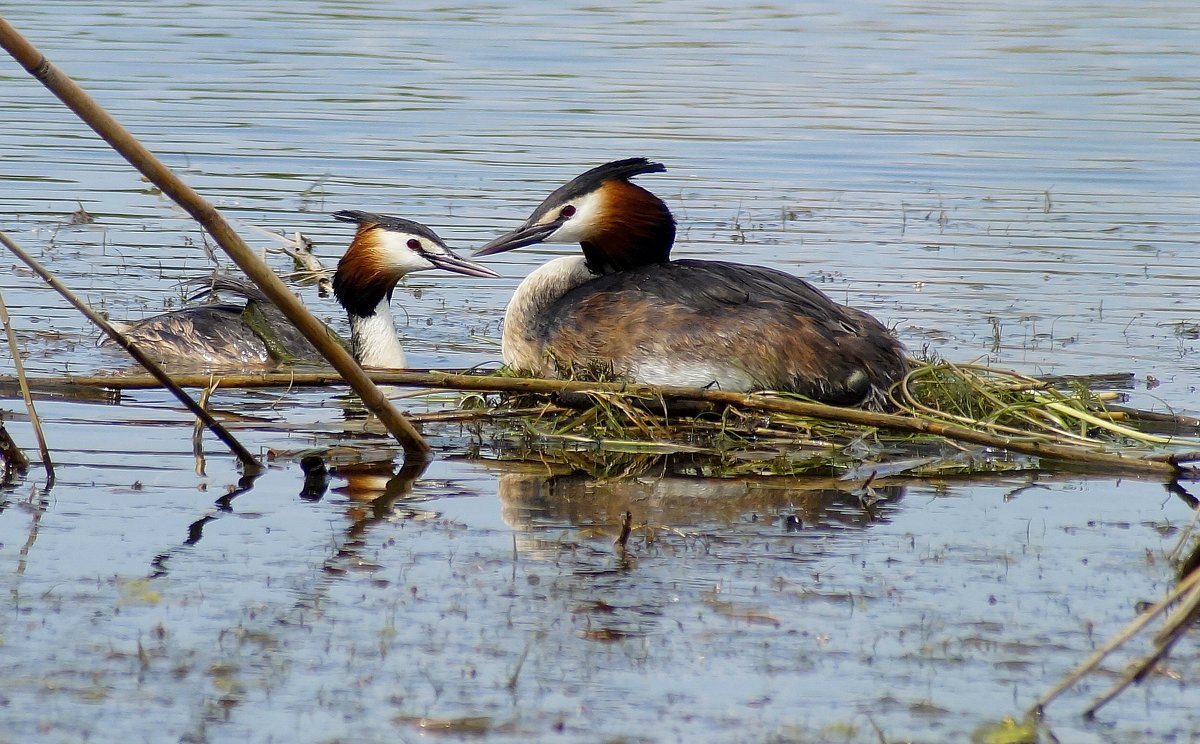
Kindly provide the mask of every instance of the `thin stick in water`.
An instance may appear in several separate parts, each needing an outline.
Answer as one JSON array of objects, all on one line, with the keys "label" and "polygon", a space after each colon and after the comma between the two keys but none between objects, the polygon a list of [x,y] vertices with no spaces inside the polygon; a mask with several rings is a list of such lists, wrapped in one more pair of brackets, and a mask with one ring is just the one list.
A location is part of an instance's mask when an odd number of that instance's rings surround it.
[{"label": "thin stick in water", "polygon": [[[1056,686],[1042,695],[1035,703],[1033,707],[1035,711],[1041,710],[1098,665],[1103,659],[1130,639],[1155,618],[1186,594],[1200,585],[1200,571],[1195,571],[1187,577],[1167,596],[1141,614],[1062,679]],[[1094,704],[1092,708],[1094,711],[1100,705]]]},{"label": "thin stick in water", "polygon": [[[1187,592],[1178,595],[1182,600],[1181,604],[1164,622],[1164,628],[1154,637],[1153,642],[1155,647],[1153,651],[1130,666],[1117,683],[1094,701],[1084,713],[1085,717],[1093,717],[1097,711],[1134,683],[1140,683],[1161,660],[1166,657],[1173,645],[1191,626],[1200,605],[1200,585],[1193,583]],[[1193,575],[1200,575],[1200,571],[1193,571]]]},{"label": "thin stick in water", "polygon": [[1,292],[0,294],[0,321],[4,325],[10,349],[22,396],[24,400],[37,441],[43,465],[47,475],[45,490],[49,491],[53,486],[55,481],[55,472],[39,417],[31,395],[15,333]]},{"label": "thin stick in water", "polygon": [[626,511],[623,517],[622,527],[619,536],[614,542],[619,551],[623,552],[626,548],[627,542],[630,535],[632,527],[632,515],[631,511]]}]

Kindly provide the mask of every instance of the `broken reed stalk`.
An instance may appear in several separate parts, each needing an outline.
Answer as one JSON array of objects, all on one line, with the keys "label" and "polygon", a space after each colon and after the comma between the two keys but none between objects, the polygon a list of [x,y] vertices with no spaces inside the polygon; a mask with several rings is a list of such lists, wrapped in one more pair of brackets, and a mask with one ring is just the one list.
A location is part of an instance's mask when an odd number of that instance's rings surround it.
[{"label": "broken reed stalk", "polygon": [[264,468],[251,453],[202,407],[198,404],[172,380],[161,367],[121,334],[64,285],[36,260],[8,237],[4,232],[0,230],[0,242],[19,259],[27,265],[73,306],[124,349],[140,364],[151,373],[152,378],[160,385],[165,387],[190,411],[210,429],[239,459],[248,474],[258,473]]},{"label": "broken reed stalk", "polygon": [[[4,326],[22,396],[26,406],[39,448],[43,465],[47,475],[45,490],[49,491],[53,486],[55,481],[55,472],[39,417],[33,402],[15,333],[1,293],[0,296],[0,321]],[[5,237],[1,231],[0,237]]]},{"label": "broken reed stalk", "polygon": [[627,510],[623,516],[621,528],[619,536],[614,540],[614,544],[619,551],[625,551],[632,528],[632,512]]},{"label": "broken reed stalk", "polygon": [[[1189,605],[1182,614],[1187,620],[1195,610],[1195,602],[1200,601],[1200,571],[1194,571],[1186,577],[1164,598],[1138,616],[1067,675],[1053,688],[1042,695],[1033,705],[1033,712],[1039,712],[1102,662],[1106,657],[1133,637],[1154,619],[1186,595],[1189,596]],[[1087,712],[1092,714],[1147,671],[1147,663],[1136,664],[1111,690],[1094,702]],[[1175,640],[1171,633],[1176,630],[1169,619],[1164,629],[1155,639],[1159,648],[1149,657],[1152,663],[1161,658],[1166,639]],[[1177,612],[1173,618],[1181,614]]]},{"label": "broken reed stalk", "polygon": [[[550,394],[559,393],[622,394],[676,403],[681,401],[728,405],[766,413],[780,413],[901,432],[925,434],[1063,462],[1085,464],[1116,471],[1138,472],[1170,479],[1185,473],[1183,463],[1200,459],[1200,453],[1170,453],[1133,456],[1101,451],[1083,446],[1049,443],[1028,438],[1004,436],[957,425],[895,414],[832,406],[761,393],[741,393],[681,387],[658,387],[638,384],[472,375],[437,372],[372,372],[371,377],[376,383],[468,391],[519,394]],[[236,374],[219,377],[223,388],[343,384],[333,372],[289,373]],[[144,377],[112,377],[93,376],[58,378],[59,383],[116,388],[157,387],[157,382]],[[207,386],[212,378],[208,375],[178,375],[173,378],[177,384],[187,387]]]},{"label": "broken reed stalk", "polygon": [[0,463],[3,467],[0,471],[0,484],[7,484],[14,473],[25,473],[28,468],[28,459],[13,439],[5,427],[2,421],[0,421]]},{"label": "broken reed stalk", "polygon": [[408,453],[427,457],[431,449],[421,436],[378,389],[349,353],[329,335],[321,324],[263,261],[259,259],[216,209],[174,174],[79,86],[51,63],[4,19],[0,17],[0,45],[36,79],[46,87],[143,175],[196,219],[246,275],[265,293],[341,375]]},{"label": "broken reed stalk", "polygon": [[[1200,604],[1200,585],[1190,584],[1188,590],[1173,595],[1180,600],[1180,605],[1164,621],[1164,628],[1152,638],[1153,651],[1127,668],[1119,681],[1092,703],[1084,713],[1086,717],[1093,717],[1099,709],[1114,699],[1132,684],[1141,683],[1156,665],[1167,656],[1175,642],[1191,628]],[[1193,571],[1192,574],[1200,574],[1200,571]]]}]

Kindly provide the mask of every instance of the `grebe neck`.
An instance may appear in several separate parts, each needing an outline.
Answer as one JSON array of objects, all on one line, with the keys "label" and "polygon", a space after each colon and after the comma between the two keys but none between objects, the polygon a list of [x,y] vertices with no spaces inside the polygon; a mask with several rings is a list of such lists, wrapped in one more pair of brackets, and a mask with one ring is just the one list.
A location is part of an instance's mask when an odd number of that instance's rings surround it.
[{"label": "grebe neck", "polygon": [[532,272],[521,282],[506,308],[502,338],[503,355],[505,363],[518,369],[537,369],[541,365],[538,326],[543,320],[548,308],[572,289],[596,278],[597,274],[589,270],[585,257],[575,256],[565,256],[549,261]]},{"label": "grebe neck", "polygon": [[366,315],[348,313],[351,331],[351,346],[355,357],[363,367],[389,368],[405,368],[406,358],[393,324],[393,317],[386,295],[376,306],[373,313]]}]

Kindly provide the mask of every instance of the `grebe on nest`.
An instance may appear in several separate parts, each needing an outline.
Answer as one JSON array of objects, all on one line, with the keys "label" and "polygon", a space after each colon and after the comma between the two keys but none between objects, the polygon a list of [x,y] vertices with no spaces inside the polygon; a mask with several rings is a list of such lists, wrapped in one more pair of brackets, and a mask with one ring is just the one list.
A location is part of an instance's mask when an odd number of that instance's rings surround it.
[{"label": "grebe on nest", "polygon": [[838,304],[804,280],[776,269],[719,261],[669,259],[675,236],[675,220],[663,200],[628,180],[637,175],[666,171],[662,164],[633,157],[592,168],[551,193],[522,226],[484,245],[474,255],[485,256],[538,243],[579,243],[584,255],[557,258],[536,269],[519,285],[505,312],[501,352],[506,365],[547,377],[598,363],[636,381],[651,384],[722,388],[731,391],[768,390],[791,391],[828,404],[885,406],[888,388],[907,372],[904,348],[878,320],[859,310]]}]

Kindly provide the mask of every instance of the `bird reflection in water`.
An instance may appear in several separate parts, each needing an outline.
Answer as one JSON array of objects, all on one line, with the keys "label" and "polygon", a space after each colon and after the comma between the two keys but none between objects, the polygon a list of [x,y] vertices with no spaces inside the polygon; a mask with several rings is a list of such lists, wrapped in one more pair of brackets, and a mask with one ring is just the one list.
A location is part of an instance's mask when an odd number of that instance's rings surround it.
[{"label": "bird reflection in water", "polygon": [[[529,533],[566,524],[579,529],[581,537],[604,536],[612,540],[620,534],[624,514],[632,511],[634,524],[630,547],[655,541],[665,535],[709,534],[717,531],[731,538],[746,534],[787,539],[828,536],[869,527],[872,523],[888,521],[904,494],[904,487],[878,482],[858,484],[827,477],[707,477],[688,474],[670,465],[670,459],[659,455],[661,467],[657,474],[615,479],[599,478],[568,466],[509,462],[497,463],[502,518],[512,528]],[[815,546],[813,555],[823,553],[821,546]]]},{"label": "bird reflection in water", "polygon": [[379,567],[361,558],[366,535],[373,525],[386,521],[436,519],[440,513],[415,506],[412,491],[415,483],[427,468],[428,462],[415,458],[403,461],[398,467],[393,460],[385,460],[327,465],[324,459],[315,455],[302,458],[300,465],[305,477],[299,497],[311,502],[319,501],[329,492],[345,498],[345,513],[350,522],[338,547],[324,565],[328,573],[342,573],[352,569],[371,570]]}]

